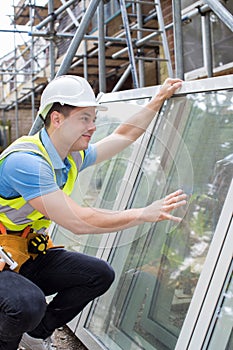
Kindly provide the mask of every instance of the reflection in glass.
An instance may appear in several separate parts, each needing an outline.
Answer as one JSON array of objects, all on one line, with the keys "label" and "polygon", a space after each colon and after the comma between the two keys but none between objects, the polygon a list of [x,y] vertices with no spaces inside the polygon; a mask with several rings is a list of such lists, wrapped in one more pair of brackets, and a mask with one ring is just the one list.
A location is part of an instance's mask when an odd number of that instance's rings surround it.
[{"label": "reflection in glass", "polygon": [[[116,201],[126,168],[131,165],[130,158],[136,143],[135,143],[111,159],[84,169],[78,176],[78,180],[71,197],[81,206],[96,207],[112,209]],[[96,131],[92,138],[92,143],[96,143],[114,131],[118,125],[127,119],[132,115],[141,111],[144,105],[148,102],[148,98],[141,98],[140,100],[120,101],[112,102],[105,105],[109,108],[107,112],[98,112],[96,124]],[[68,249],[86,253],[90,255],[95,255],[103,235],[75,235],[61,227],[57,227],[53,232],[53,239],[55,244],[62,244]],[[140,143],[140,139],[136,142]]]},{"label": "reflection in glass", "polygon": [[[184,21],[182,29],[183,33],[184,64],[184,70],[186,73],[204,67],[203,53],[206,49],[203,45],[203,19],[204,17],[199,14],[191,18],[191,20]],[[210,18],[211,38],[212,44],[213,66],[215,68],[217,68],[227,64],[232,63],[232,45],[233,33],[224,23],[214,12],[210,12]],[[233,1],[225,1],[223,6],[232,14],[233,12]],[[194,5],[194,1],[181,1],[183,10],[187,6],[192,4],[193,9],[199,7],[198,1],[195,7]]]},{"label": "reflection in glass", "polygon": [[[193,20],[187,23],[183,26],[183,35],[184,39],[183,43],[184,47],[184,71],[187,72],[191,71],[198,68],[203,67],[204,63],[203,62],[203,56],[202,52],[203,48],[202,38],[201,19],[200,15],[195,17],[191,19]],[[192,34],[195,32],[195,35]]]},{"label": "reflection in glass", "polygon": [[221,305],[219,305],[219,309],[217,316],[214,320],[215,324],[213,332],[210,342],[205,349],[211,350],[220,349],[225,350],[229,350],[233,349],[233,274],[232,276],[233,268],[233,262],[231,268],[229,275],[231,281],[227,281],[226,288],[223,293],[223,300],[221,301]]},{"label": "reflection in glass", "polygon": [[233,93],[226,91],[214,93],[199,93],[175,98],[157,126],[146,152],[129,202],[128,207],[143,206],[180,187],[190,194],[189,205],[178,210],[176,214],[184,217],[180,225],[165,221],[154,225],[146,224],[139,227],[130,229],[118,234],[109,259],[116,272],[116,279],[114,285],[103,297],[94,302],[85,326],[108,349],[130,349],[161,350],[174,349],[204,263],[232,177],[233,129]]},{"label": "reflection in glass", "polygon": [[[210,17],[212,34],[213,42],[214,40],[213,47],[213,51],[214,67],[218,67],[226,64],[232,62],[231,43],[232,43],[233,35],[232,31],[218,18],[218,16],[213,13],[212,13]],[[229,2],[225,2],[224,6],[225,6],[227,11],[232,14],[233,12],[233,5],[232,1],[227,1]]]}]

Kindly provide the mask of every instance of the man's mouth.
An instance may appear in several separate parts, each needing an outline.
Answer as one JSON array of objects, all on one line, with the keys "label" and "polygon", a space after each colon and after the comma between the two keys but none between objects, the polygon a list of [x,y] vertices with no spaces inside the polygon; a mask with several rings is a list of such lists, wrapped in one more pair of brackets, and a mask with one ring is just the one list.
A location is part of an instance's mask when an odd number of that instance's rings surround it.
[{"label": "man's mouth", "polygon": [[85,134],[81,135],[85,138],[90,139],[91,137],[91,135]]}]

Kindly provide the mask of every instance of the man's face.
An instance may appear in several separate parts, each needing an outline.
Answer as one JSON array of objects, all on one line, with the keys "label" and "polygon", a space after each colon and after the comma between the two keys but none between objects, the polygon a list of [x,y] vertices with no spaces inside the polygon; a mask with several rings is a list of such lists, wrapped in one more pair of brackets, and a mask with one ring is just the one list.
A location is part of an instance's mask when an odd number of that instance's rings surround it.
[{"label": "man's face", "polygon": [[65,139],[69,142],[70,151],[76,151],[83,150],[87,149],[92,136],[96,129],[95,120],[96,122],[96,114],[95,107],[87,107],[83,108],[77,107],[72,110],[69,116],[65,118],[62,126]]}]

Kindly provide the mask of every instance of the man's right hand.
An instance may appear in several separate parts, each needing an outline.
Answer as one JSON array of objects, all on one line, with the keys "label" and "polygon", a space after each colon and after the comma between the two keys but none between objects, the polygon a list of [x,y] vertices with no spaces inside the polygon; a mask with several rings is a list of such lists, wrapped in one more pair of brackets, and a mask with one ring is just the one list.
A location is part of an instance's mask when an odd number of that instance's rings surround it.
[{"label": "man's right hand", "polygon": [[178,190],[168,195],[164,198],[159,200],[154,201],[153,203],[143,209],[143,221],[148,222],[157,222],[165,220],[171,220],[177,222],[181,222],[182,218],[172,215],[171,212],[172,211],[186,204],[187,195],[181,190]]}]

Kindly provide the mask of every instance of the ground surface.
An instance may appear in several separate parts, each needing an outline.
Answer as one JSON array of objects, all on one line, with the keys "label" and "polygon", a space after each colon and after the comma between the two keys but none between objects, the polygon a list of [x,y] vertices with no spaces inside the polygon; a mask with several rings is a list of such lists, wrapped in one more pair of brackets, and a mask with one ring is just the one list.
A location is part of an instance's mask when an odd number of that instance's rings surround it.
[{"label": "ground surface", "polygon": [[53,335],[54,339],[54,345],[56,346],[55,349],[58,350],[87,350],[87,349],[78,339],[71,331],[67,326],[56,330]]}]

